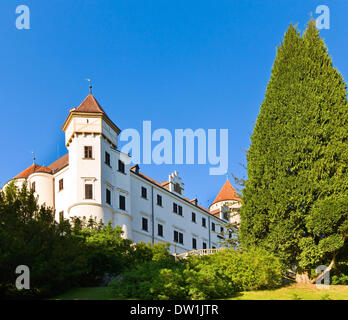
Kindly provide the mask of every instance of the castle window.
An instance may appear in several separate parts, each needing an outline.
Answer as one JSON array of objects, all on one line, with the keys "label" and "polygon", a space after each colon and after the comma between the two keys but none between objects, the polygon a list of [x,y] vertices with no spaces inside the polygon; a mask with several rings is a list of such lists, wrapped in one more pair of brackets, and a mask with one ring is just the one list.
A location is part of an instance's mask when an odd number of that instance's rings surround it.
[{"label": "castle window", "polygon": [[110,205],[111,205],[111,191],[108,189],[106,189],[106,203]]},{"label": "castle window", "polygon": [[178,206],[178,213],[181,217],[183,215],[183,211],[182,208],[183,210],[182,206]]},{"label": "castle window", "polygon": [[142,220],[142,230],[147,231],[148,231],[148,219],[147,219],[143,217]]},{"label": "castle window", "polygon": [[178,243],[183,244],[183,233],[179,232],[175,230],[174,231],[174,242]]},{"label": "castle window", "polygon": [[124,196],[120,195],[119,198],[119,208],[122,210],[126,210],[126,205],[125,200],[126,200]]},{"label": "castle window", "polygon": [[36,186],[35,182],[32,182],[31,187],[31,189],[34,193],[36,190]]},{"label": "castle window", "polygon": [[192,247],[193,249],[197,249],[197,242],[196,238],[192,238]]},{"label": "castle window", "polygon": [[106,163],[109,167],[110,165],[110,154],[107,152],[105,152],[105,165]]},{"label": "castle window", "polygon": [[175,203],[173,203],[173,212],[176,213],[178,212],[178,205]]},{"label": "castle window", "polygon": [[162,206],[162,196],[161,195],[157,195],[157,205]]},{"label": "castle window", "polygon": [[203,216],[202,219],[202,227],[206,227],[206,220]]},{"label": "castle window", "polygon": [[212,222],[212,228],[211,226],[212,231],[215,231],[215,224],[216,223]]},{"label": "castle window", "polygon": [[60,179],[59,182],[59,191],[63,190],[64,186],[63,179]]},{"label": "castle window", "polygon": [[87,159],[92,159],[92,146],[85,146],[84,149],[84,158]]},{"label": "castle window", "polygon": [[223,233],[224,233],[224,228],[222,227],[220,227],[220,232]]},{"label": "castle window", "polygon": [[91,184],[87,184],[86,182],[85,187],[85,199],[93,199],[93,185]]},{"label": "castle window", "polygon": [[124,163],[120,160],[118,160],[118,171],[122,173],[125,173],[125,167]]},{"label": "castle window", "polygon": [[159,224],[158,225],[158,236],[164,237],[163,236],[163,225]]},{"label": "castle window", "polygon": [[145,187],[141,187],[141,197],[147,199],[147,189]]},{"label": "castle window", "polygon": [[223,218],[224,220],[228,220],[228,212],[224,212],[223,214]]},{"label": "castle window", "polygon": [[206,242],[203,242],[203,249],[207,249],[207,246]]},{"label": "castle window", "polygon": [[196,222],[196,215],[193,211],[192,214],[192,222]]}]

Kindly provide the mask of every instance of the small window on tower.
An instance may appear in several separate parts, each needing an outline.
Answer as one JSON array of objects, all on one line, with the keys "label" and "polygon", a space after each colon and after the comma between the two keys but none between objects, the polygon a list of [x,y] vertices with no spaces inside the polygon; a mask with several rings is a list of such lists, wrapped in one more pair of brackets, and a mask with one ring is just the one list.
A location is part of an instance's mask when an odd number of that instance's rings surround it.
[{"label": "small window on tower", "polygon": [[92,159],[93,154],[92,153],[92,146],[85,146],[84,149],[84,158],[87,159]]},{"label": "small window on tower", "polygon": [[36,190],[36,186],[35,182],[32,182],[31,187],[31,189],[34,193]]},{"label": "small window on tower", "polygon": [[60,179],[59,182],[59,191],[63,190],[64,186],[63,179]]},{"label": "small window on tower", "polygon": [[85,199],[93,199],[93,185],[91,184],[85,184]]}]

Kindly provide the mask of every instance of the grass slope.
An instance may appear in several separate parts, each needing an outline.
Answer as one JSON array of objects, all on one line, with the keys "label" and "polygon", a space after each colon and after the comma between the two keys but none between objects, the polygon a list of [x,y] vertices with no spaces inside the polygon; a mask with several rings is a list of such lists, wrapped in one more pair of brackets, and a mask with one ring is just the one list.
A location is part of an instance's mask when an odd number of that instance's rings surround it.
[{"label": "grass slope", "polygon": [[245,292],[238,293],[235,297],[229,298],[232,300],[348,300],[348,286],[330,286],[329,289],[318,289],[315,285],[303,284],[295,284],[272,290],[265,290]]},{"label": "grass slope", "polygon": [[[230,300],[331,300],[348,300],[348,286],[332,286],[328,289],[319,289],[314,285],[295,284],[283,287],[278,289],[272,290],[254,291],[238,293],[235,297],[230,298]],[[76,288],[54,298],[56,300],[114,300],[115,298],[108,287],[88,287],[86,288]]]}]

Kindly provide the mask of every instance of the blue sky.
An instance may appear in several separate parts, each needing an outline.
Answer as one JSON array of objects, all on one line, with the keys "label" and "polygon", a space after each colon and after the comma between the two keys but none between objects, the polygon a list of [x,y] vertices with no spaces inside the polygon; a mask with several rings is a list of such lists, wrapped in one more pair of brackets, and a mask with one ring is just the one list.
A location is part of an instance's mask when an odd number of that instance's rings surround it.
[{"label": "blue sky", "polygon": [[[33,0],[1,0],[0,5],[0,92],[1,96],[0,157],[0,185],[33,163],[31,151],[35,151],[38,164],[47,165],[66,153],[61,127],[71,107],[77,107],[89,92],[86,78],[93,78],[93,93],[111,118],[121,129],[134,128],[141,130],[143,120],[151,120],[153,129],[166,128],[173,132],[177,128],[229,129],[229,173],[246,178],[246,172],[241,163],[245,164],[245,152],[267,85],[276,50],[289,24],[294,22],[303,31],[312,11],[314,19],[318,16],[315,12],[317,5],[328,5],[330,9],[330,30],[321,30],[321,35],[325,40],[334,64],[347,80],[348,76],[347,43],[347,29],[348,1],[272,0],[209,1],[205,0],[146,1],[60,0],[43,1]],[[209,176],[209,165],[141,165],[141,170],[153,178],[163,182],[171,171],[178,170],[185,184],[185,194],[191,198],[197,196],[200,204],[206,207],[213,200],[227,176]],[[29,6],[31,15],[31,30],[17,30],[15,8],[22,4]]]}]

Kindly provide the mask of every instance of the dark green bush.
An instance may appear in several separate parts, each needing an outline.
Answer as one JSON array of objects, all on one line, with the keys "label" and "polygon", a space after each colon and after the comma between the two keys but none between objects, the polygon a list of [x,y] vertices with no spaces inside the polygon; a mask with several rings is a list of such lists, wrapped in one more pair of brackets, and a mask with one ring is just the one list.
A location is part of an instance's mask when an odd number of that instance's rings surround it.
[{"label": "dark green bush", "polygon": [[213,255],[199,257],[193,256],[175,263],[169,260],[169,255],[161,262],[153,259],[129,269],[122,273],[122,278],[110,284],[116,296],[120,298],[155,299],[211,299],[228,297],[234,295],[236,291],[266,289],[275,288],[281,284],[282,266],[278,258],[267,252],[261,249],[254,249],[249,251],[241,252],[230,249],[227,249]]},{"label": "dark green bush", "polygon": [[[80,219],[73,219],[72,223],[65,221],[58,223],[54,220],[54,212],[49,208],[38,206],[32,191],[28,191],[27,186],[23,185],[19,191],[12,183],[5,191],[0,193],[0,295],[9,298],[34,298],[53,296],[74,286],[95,285],[99,283],[105,273],[119,274],[133,258],[131,256],[131,241],[120,238],[123,232],[119,227],[114,229],[110,224],[106,226],[91,219],[87,222]],[[27,265],[30,270],[30,290],[17,290],[15,283],[16,277],[15,270],[18,265]]]}]

